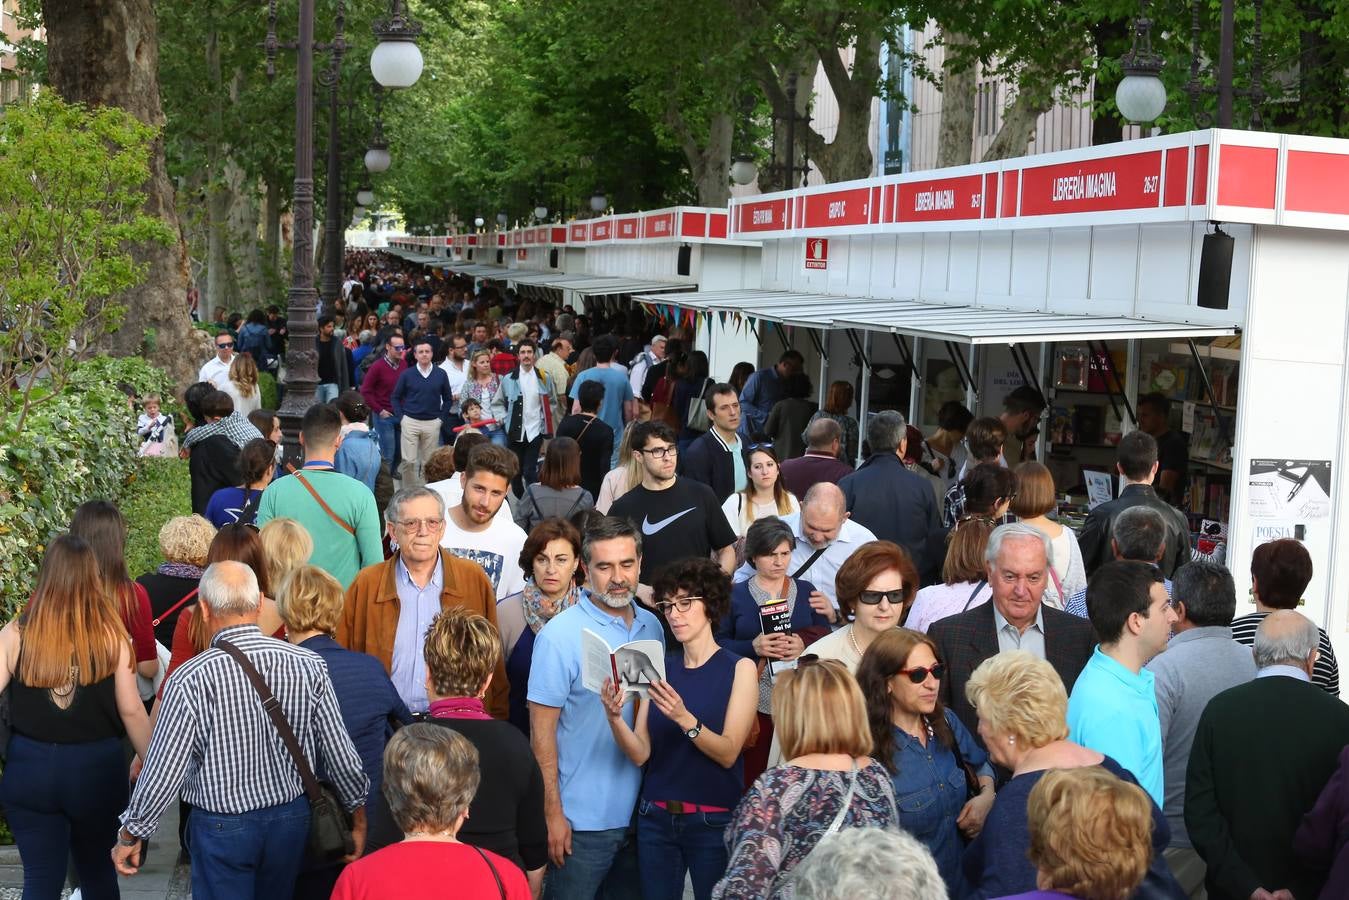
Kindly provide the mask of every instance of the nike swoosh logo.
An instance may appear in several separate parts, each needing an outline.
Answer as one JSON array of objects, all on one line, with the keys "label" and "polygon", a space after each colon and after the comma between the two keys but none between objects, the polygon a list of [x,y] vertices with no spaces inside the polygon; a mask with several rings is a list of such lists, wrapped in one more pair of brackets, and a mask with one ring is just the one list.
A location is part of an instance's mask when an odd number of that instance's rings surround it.
[{"label": "nike swoosh logo", "polygon": [[687,509],[671,516],[653,523],[649,519],[649,515],[644,518],[642,528],[643,534],[650,536],[657,533],[673,522],[685,515],[694,511],[695,507],[691,507]]}]

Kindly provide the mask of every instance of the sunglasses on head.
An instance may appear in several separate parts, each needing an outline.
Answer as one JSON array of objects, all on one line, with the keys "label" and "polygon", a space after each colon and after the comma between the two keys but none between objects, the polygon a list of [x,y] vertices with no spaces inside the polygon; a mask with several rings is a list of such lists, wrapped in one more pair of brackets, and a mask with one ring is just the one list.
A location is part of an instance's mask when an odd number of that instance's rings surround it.
[{"label": "sunglasses on head", "polygon": [[862,591],[858,596],[858,602],[867,605],[878,605],[884,599],[897,606],[902,605],[904,600],[903,594],[904,590],[902,587],[891,591]]},{"label": "sunglasses on head", "polygon": [[921,684],[926,680],[929,674],[935,679],[940,681],[944,677],[945,665],[939,662],[929,667],[917,667],[898,670],[894,675],[905,675],[910,682],[916,685]]}]

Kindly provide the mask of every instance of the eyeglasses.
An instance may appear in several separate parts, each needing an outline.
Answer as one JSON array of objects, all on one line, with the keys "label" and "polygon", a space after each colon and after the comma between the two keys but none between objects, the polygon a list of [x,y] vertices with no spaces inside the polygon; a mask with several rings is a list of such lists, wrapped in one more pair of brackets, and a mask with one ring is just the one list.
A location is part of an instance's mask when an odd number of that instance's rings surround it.
[{"label": "eyeglasses", "polygon": [[225,343],[217,343],[216,346],[220,349],[231,349],[235,346],[234,342],[227,342]]},{"label": "eyeglasses", "polygon": [[695,600],[701,601],[704,598],[700,596],[688,596],[660,602],[655,604],[656,609],[664,616],[668,617],[672,609],[677,610],[682,613],[687,612],[691,607]]},{"label": "eyeglasses", "polygon": [[444,519],[435,517],[420,519],[415,518],[400,520],[396,520],[395,524],[410,531],[415,533],[423,531],[431,532],[444,525]]},{"label": "eyeglasses", "polygon": [[649,455],[655,459],[664,459],[668,456],[673,455],[678,456],[678,448],[674,445],[669,446],[638,450],[638,452]]},{"label": "eyeglasses", "polygon": [[945,665],[939,662],[929,667],[916,667],[898,670],[894,675],[905,675],[910,682],[916,685],[925,682],[929,674],[935,679],[939,681],[945,676]]},{"label": "eyeglasses", "polygon": [[868,605],[879,605],[884,599],[896,606],[903,604],[903,587],[888,591],[863,591],[857,596],[860,603]]}]

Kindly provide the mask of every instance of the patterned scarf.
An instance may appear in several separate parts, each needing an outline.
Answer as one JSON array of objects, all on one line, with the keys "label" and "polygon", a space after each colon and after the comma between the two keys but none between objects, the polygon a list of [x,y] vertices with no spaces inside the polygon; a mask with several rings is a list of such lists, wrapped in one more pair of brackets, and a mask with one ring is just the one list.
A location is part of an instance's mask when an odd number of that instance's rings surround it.
[{"label": "patterned scarf", "polygon": [[522,593],[523,609],[526,621],[532,631],[536,634],[552,617],[575,604],[580,599],[581,593],[580,588],[573,586],[570,590],[554,608],[553,602],[533,583],[532,578],[526,581]]},{"label": "patterned scarf", "polygon": [[188,563],[176,562],[167,562],[160,565],[157,570],[158,574],[177,578],[197,580],[201,578],[204,569]]}]

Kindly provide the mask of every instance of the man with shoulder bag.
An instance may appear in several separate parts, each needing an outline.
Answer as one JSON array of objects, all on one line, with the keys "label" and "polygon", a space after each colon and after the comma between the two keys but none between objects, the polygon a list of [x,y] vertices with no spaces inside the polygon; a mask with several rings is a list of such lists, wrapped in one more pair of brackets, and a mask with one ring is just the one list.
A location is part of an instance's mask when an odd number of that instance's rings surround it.
[{"label": "man with shoulder bag", "polygon": [[[180,667],[168,682],[145,761],[111,855],[120,875],[135,875],[142,861],[142,842],[153,833],[163,811],[180,793],[192,808],[186,831],[192,858],[192,895],[199,900],[289,897],[304,862],[354,860],[363,850],[366,829],[365,802],[370,783],[343,722],[325,664],[316,653],[262,635],[257,626],[260,596],[255,573],[241,562],[225,561],[209,566],[199,582],[199,613],[213,634],[209,648]],[[321,767],[333,785],[321,786],[312,773]]]}]

